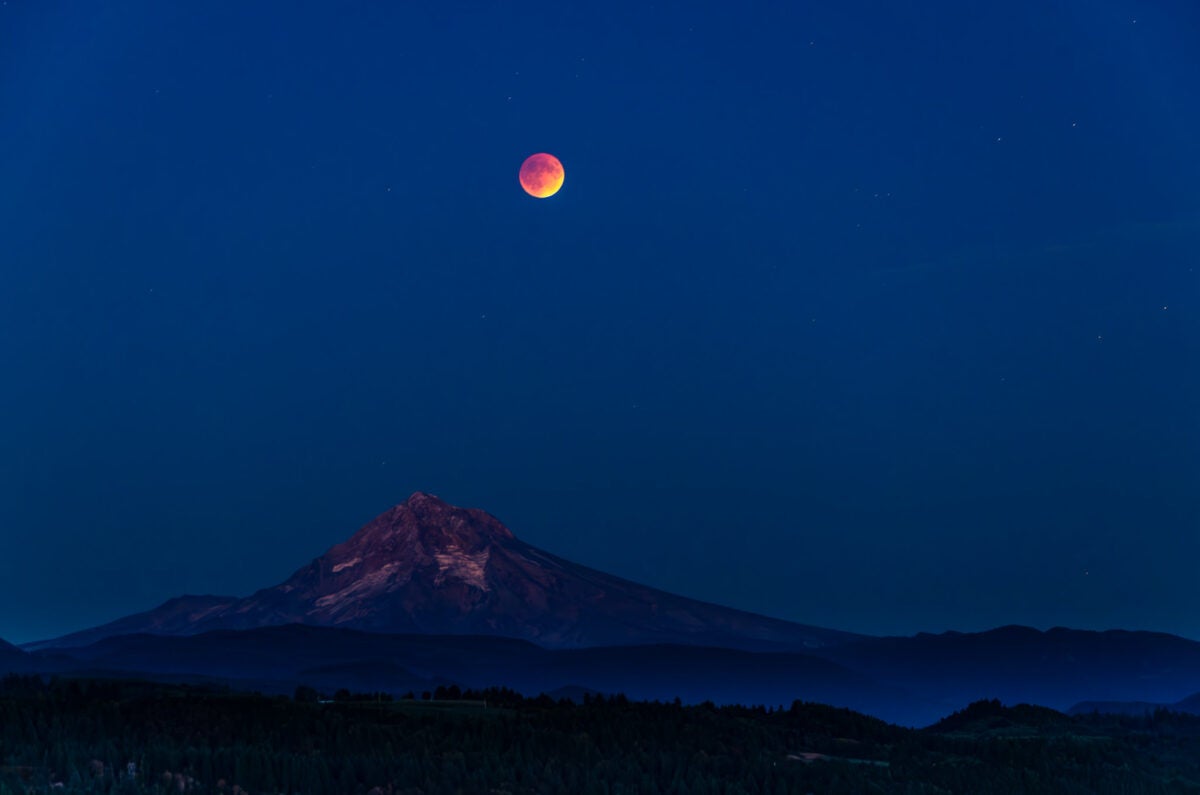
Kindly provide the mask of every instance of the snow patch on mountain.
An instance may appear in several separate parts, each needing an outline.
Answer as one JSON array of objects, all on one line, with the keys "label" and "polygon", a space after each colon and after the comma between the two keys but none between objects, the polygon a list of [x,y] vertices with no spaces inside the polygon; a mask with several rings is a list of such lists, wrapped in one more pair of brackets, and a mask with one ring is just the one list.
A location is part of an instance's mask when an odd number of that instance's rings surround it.
[{"label": "snow patch on mountain", "polygon": [[362,560],[361,557],[354,557],[352,560],[337,564],[332,567],[332,572],[336,573],[360,564]]},{"label": "snow patch on mountain", "polygon": [[437,562],[439,571],[436,583],[449,577],[460,580],[483,591],[489,591],[490,588],[486,581],[485,573],[491,550],[487,549],[473,555],[466,554],[457,544],[447,544],[442,552],[433,553]]},{"label": "snow patch on mountain", "polygon": [[347,587],[335,593],[324,596],[315,601],[315,608],[332,608],[337,609],[346,603],[368,594],[384,590],[394,572],[402,565],[396,562],[391,562],[372,572],[367,573]]}]

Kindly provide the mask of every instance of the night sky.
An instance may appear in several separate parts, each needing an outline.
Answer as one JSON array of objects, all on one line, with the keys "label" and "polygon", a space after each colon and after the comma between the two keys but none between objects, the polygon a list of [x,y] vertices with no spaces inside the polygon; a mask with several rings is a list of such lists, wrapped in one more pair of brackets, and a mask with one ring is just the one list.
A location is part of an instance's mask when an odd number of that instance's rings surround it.
[{"label": "night sky", "polygon": [[[0,14],[0,638],[21,642],[97,624],[185,593],[245,594],[276,582],[417,489],[496,514],[522,539],[577,562],[697,598],[818,625],[875,633],[985,629],[1000,625],[1148,628],[1200,636],[1200,10],[1193,0],[1073,0],[739,3],[209,2],[6,0]],[[565,186],[545,201],[522,193],[516,173],[528,154],[545,151],[563,160]]]}]

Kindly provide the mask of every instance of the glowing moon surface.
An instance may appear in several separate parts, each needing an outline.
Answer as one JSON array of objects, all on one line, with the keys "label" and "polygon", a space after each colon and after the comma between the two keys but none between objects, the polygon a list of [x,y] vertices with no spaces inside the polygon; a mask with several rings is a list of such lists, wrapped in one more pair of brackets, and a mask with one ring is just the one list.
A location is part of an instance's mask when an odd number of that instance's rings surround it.
[{"label": "glowing moon surface", "polygon": [[537,198],[547,198],[557,193],[562,186],[565,174],[562,164],[555,156],[545,153],[538,153],[530,156],[523,162],[519,174],[519,180],[524,190],[530,195]]}]

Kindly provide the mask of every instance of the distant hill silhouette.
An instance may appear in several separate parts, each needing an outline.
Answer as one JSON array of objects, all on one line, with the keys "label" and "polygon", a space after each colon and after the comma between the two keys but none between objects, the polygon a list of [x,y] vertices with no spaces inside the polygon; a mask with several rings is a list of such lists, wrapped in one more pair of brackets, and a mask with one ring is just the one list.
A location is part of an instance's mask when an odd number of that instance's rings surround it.
[{"label": "distant hill silhouette", "polygon": [[31,657],[43,672],[104,672],[165,677],[179,681],[216,680],[242,688],[284,693],[303,683],[331,691],[341,687],[398,694],[452,684],[477,688],[501,685],[529,694],[575,688],[647,699],[783,705],[797,699],[848,707],[901,724],[922,726],[983,697],[1009,705],[1036,704],[1063,711],[1082,701],[1150,701],[1147,695],[1169,693],[1171,703],[1200,689],[1200,644],[1156,633],[1106,633],[1009,627],[978,634],[951,633],[864,641],[807,653],[762,652],[671,644],[552,650],[523,640],[486,636],[370,633],[338,628],[291,625],[243,630],[221,630],[189,636],[131,635],[107,638],[85,647],[35,652]]},{"label": "distant hill silhouette", "polygon": [[501,684],[529,694],[575,688],[648,699],[683,699],[689,702],[787,704],[796,699],[881,711],[898,720],[920,710],[904,695],[827,660],[797,653],[759,652],[681,645],[651,645],[561,650],[547,650],[526,641],[486,636],[444,635],[390,635],[335,628],[290,625],[246,630],[222,630],[190,636],[130,635],[104,639],[90,646],[64,650],[45,650],[34,655],[48,672],[119,672],[165,676],[184,681],[217,680],[285,694],[301,683],[331,690],[342,687],[398,693],[431,689],[440,683],[479,688]]},{"label": "distant hill silhouette", "polygon": [[818,655],[884,683],[905,689],[921,700],[932,700],[951,708],[982,699],[999,699],[1006,704],[1033,703],[1064,710],[1083,700],[1123,700],[1172,701],[1200,689],[1200,643],[1164,633],[1119,631],[1097,632],[1056,628],[1043,632],[1028,627],[1010,626],[979,633],[918,634],[912,637],[874,638],[814,651]]},{"label": "distant hill silhouette", "polygon": [[32,670],[33,664],[31,658],[25,652],[0,638],[0,674],[11,673],[23,673]]}]

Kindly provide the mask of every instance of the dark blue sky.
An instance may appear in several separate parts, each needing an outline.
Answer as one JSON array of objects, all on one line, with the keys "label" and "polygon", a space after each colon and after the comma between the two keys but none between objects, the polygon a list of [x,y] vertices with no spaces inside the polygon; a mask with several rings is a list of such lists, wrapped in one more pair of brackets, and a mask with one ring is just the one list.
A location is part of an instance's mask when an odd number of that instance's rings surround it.
[{"label": "dark blue sky", "polygon": [[[418,488],[496,514],[524,539],[576,561],[688,595],[810,623],[869,632],[972,630],[1009,623],[1162,629],[1200,637],[1200,151],[1200,10],[1192,1],[1023,0],[1007,3],[563,3],[71,2],[8,0],[0,9],[0,634],[15,642],[53,635],[149,607],[177,593],[245,593],[277,581]],[[554,152],[566,166],[565,188],[547,201],[526,197],[515,179],[521,160],[534,151]]]}]

